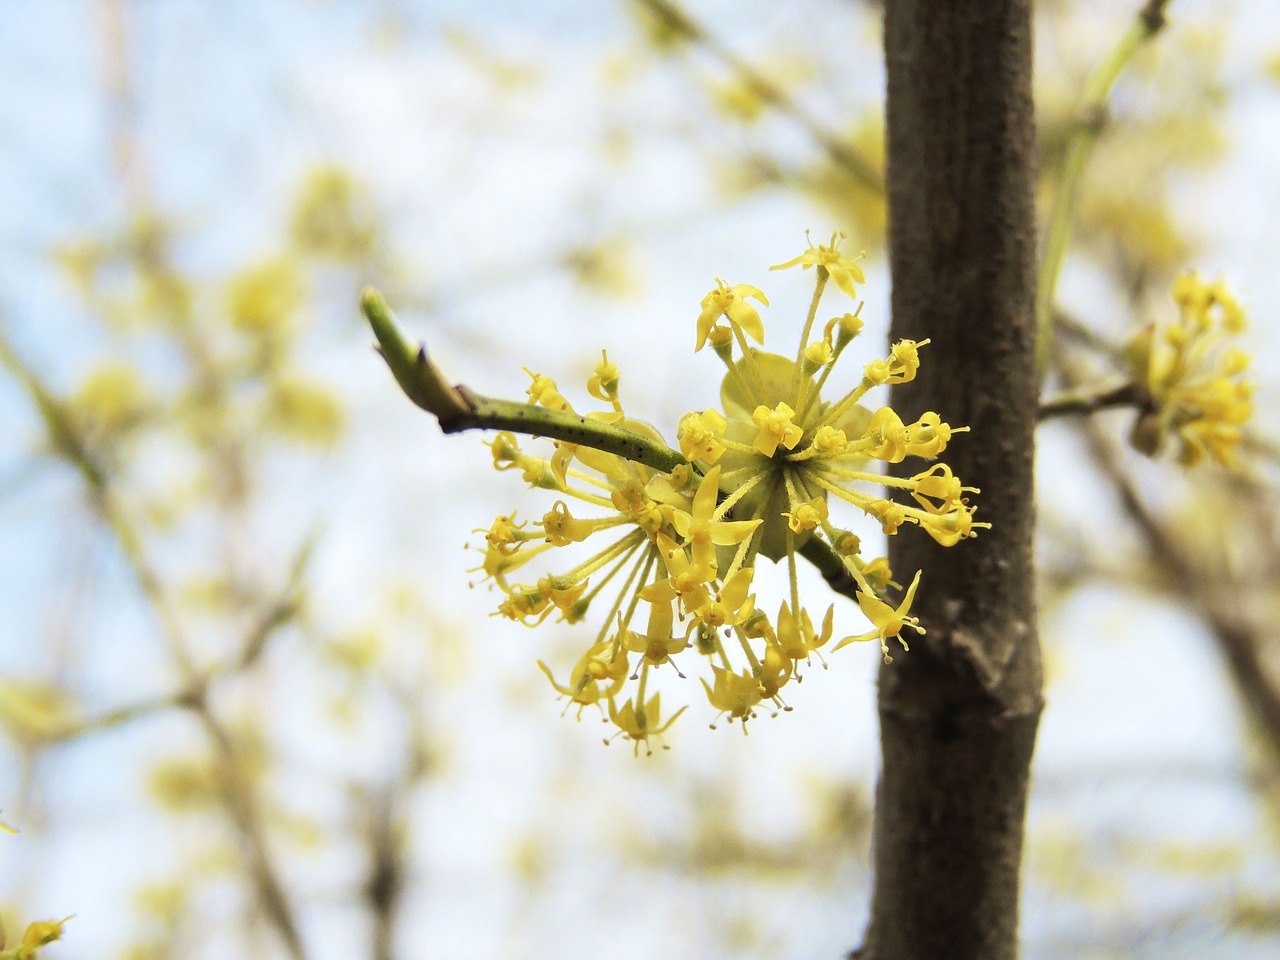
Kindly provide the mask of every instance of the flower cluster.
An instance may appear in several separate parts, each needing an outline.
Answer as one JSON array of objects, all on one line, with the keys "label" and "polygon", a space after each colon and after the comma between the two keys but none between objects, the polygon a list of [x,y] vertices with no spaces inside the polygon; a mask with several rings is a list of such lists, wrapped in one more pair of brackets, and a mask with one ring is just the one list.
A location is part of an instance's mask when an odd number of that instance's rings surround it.
[{"label": "flower cluster", "polygon": [[[967,488],[938,457],[958,430],[930,412],[907,424],[888,406],[872,410],[860,402],[872,388],[914,379],[926,341],[898,341],[887,356],[865,364],[856,385],[831,402],[821,398],[836,363],[862,328],[861,305],[818,326],[818,309],[828,279],[851,299],[865,279],[858,264],[840,252],[838,236],[773,269],[814,266],[817,285],[794,358],[762,351],[765,325],[756,306],[769,303],[758,287],[720,282],[703,300],[696,324],[696,350],[709,344],[727,368],[718,405],[683,415],[675,432],[683,460],[668,472],[583,445],[560,441],[548,458],[526,452],[511,433],[500,433],[489,443],[497,470],[518,470],[525,481],[558,497],[542,517],[531,522],[500,515],[486,531],[482,571],[505,595],[497,613],[533,627],[554,616],[575,624],[598,604],[605,607],[602,625],[564,682],[539,661],[557,691],[581,709],[595,704],[636,748],[665,732],[681,711],[664,719],[659,693],[649,693],[653,671],[668,670],[681,677],[706,660],[702,685],[712,708],[743,724],[765,705],[787,710],[781,691],[834,637],[834,604],[818,619],[801,604],[796,554],[818,537],[858,584],[857,603],[872,629],[837,640],[830,649],[861,641],[878,640],[887,663],[892,639],[908,647],[904,629],[923,630],[909,612],[921,578],[918,572],[896,604],[883,596],[894,583],[886,560],[863,558],[858,535],[836,524],[831,506],[845,502],[875,520],[887,535],[916,524],[942,545],[952,546],[988,524],[976,523]],[[619,399],[619,370],[605,355],[588,382],[588,393],[609,408],[585,414],[661,443],[658,431],[626,414]],[[514,581],[537,556],[588,540],[605,545],[568,570],[523,582]],[[790,589],[777,605],[759,603],[752,585],[759,558],[787,563]],[[529,402],[555,410],[573,411],[550,377],[530,371]],[[910,479],[886,477],[867,468],[871,460],[899,463],[909,456],[933,461]],[[902,495],[890,500],[884,486]]]},{"label": "flower cluster", "polygon": [[1146,396],[1146,407],[1135,423],[1130,438],[1137,449],[1151,456],[1158,454],[1170,436],[1177,440],[1179,461],[1188,466],[1201,462],[1207,456],[1230,467],[1241,438],[1240,426],[1251,416],[1254,385],[1242,379],[1251,359],[1242,350],[1224,344],[1245,329],[1245,317],[1241,306],[1220,281],[1205,283],[1194,272],[1180,276],[1173,285],[1173,296],[1179,308],[1178,322],[1165,326],[1149,325],[1131,341],[1125,356]]}]

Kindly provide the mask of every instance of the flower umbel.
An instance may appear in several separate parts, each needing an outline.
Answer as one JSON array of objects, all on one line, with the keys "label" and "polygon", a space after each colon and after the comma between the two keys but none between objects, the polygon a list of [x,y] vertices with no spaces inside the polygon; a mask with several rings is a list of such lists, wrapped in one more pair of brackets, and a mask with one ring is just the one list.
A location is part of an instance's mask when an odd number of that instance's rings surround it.
[{"label": "flower umbel", "polygon": [[1227,340],[1243,331],[1246,322],[1243,310],[1221,281],[1206,284],[1194,272],[1180,276],[1173,286],[1173,297],[1181,312],[1177,323],[1165,326],[1150,325],[1131,340],[1125,355],[1141,388],[1147,393],[1146,409],[1141,412],[1130,433],[1133,446],[1150,457],[1158,454],[1171,436],[1178,443],[1178,459],[1190,467],[1208,457],[1226,466],[1234,465],[1234,453],[1242,438],[1241,426],[1252,414],[1255,385],[1243,379],[1251,358],[1241,350],[1225,345]]},{"label": "flower umbel", "polygon": [[[862,538],[835,520],[838,509],[866,517],[887,535],[916,525],[942,545],[953,546],[990,524],[975,522],[971,493],[939,458],[962,427],[950,426],[933,410],[906,424],[892,408],[864,406],[866,395],[881,385],[907,382],[917,375],[928,340],[897,342],[886,356],[864,363],[852,388],[829,400],[822,395],[842,354],[862,330],[861,309],[826,320],[814,339],[823,289],[828,279],[850,297],[865,280],[861,267],[839,252],[840,234],[777,267],[816,267],[816,287],[793,358],[763,351],[765,324],[753,302],[769,305],[757,287],[720,281],[703,299],[696,325],[696,350],[710,342],[726,369],[717,405],[687,413],[677,425],[678,456],[656,429],[627,415],[620,397],[621,371],[605,354],[588,380],[587,393],[610,408],[585,414],[578,423],[602,422],[671,453],[660,469],[653,457],[624,455],[593,447],[590,435],[557,441],[547,457],[525,452],[511,433],[499,433],[490,443],[496,469],[517,470],[530,486],[553,491],[550,509],[533,523],[502,515],[484,533],[483,562],[474,569],[504,593],[497,614],[532,627],[551,621],[577,623],[594,614],[601,625],[562,685],[545,663],[537,663],[568,705],[599,710],[620,736],[649,751],[685,708],[663,719],[658,682],[669,697],[688,673],[698,673],[710,707],[745,726],[762,706],[789,711],[781,692],[835,634],[836,605],[829,605],[818,629],[800,597],[797,555],[814,547],[825,551],[857,583],[857,605],[873,630],[844,637],[831,650],[864,640],[879,640],[886,663],[891,640],[906,648],[912,632],[924,633],[911,609],[922,579],[918,571],[903,594],[884,560],[862,557]],[[790,589],[767,605],[757,603],[755,571],[761,558],[785,563]],[[548,375],[530,372],[529,401],[560,416],[578,414]],[[513,582],[529,561],[574,550],[580,554],[562,573]],[[888,477],[871,468],[871,460],[895,464],[913,456],[930,462],[910,478]]]}]

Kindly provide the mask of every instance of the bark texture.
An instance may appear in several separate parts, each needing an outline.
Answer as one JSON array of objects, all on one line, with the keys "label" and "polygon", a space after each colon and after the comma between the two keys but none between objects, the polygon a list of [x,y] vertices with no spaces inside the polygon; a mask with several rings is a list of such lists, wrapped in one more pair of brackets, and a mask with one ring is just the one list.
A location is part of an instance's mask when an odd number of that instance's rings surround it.
[{"label": "bark texture", "polygon": [[929,409],[950,423],[971,425],[972,433],[957,435],[943,457],[965,484],[981,488],[979,517],[994,527],[948,550],[910,529],[891,539],[891,563],[900,581],[925,570],[914,611],[928,632],[881,671],[879,697],[883,767],[877,789],[874,831],[874,894],[865,944],[855,955],[873,960],[1005,960],[1016,957],[1020,861],[1029,771],[1042,700],[1033,575],[1033,439],[1039,390],[1035,366],[1035,232],[1033,194],[1035,148],[1031,83],[1031,0],[894,0],[886,5],[887,148],[893,339],[931,337],[917,381],[894,388],[893,405],[908,423]]}]

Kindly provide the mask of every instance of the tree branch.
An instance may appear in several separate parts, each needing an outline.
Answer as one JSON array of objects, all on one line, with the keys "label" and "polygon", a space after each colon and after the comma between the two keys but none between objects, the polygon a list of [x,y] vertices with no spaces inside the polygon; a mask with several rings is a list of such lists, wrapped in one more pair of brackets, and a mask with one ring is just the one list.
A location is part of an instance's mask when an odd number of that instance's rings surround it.
[{"label": "tree branch", "polygon": [[[361,308],[377,339],[378,349],[404,393],[418,406],[434,415],[446,435],[470,429],[504,430],[560,440],[609,452],[665,473],[684,465],[697,475],[700,471],[679,452],[647,437],[600,420],[532,405],[482,396],[463,385],[450,385],[429,357],[425,345],[414,346],[403,336],[383,296],[369,287],[362,294]],[[834,591],[856,601],[858,586],[829,542],[812,536],[798,552],[819,570]]]},{"label": "tree branch", "polygon": [[1039,409],[1039,418],[1041,422],[1059,417],[1075,415],[1087,415],[1107,409],[1130,407],[1140,407],[1150,399],[1134,382],[1094,392],[1066,391],[1043,402]]},{"label": "tree branch", "polygon": [[876,166],[851,145],[830,132],[815,118],[805,110],[778,85],[735,54],[677,5],[666,0],[637,0],[667,26],[690,42],[696,43],[740,77],[764,102],[793,120],[839,165],[860,182],[878,192],[884,189],[883,180]]},{"label": "tree branch", "polygon": [[1047,368],[1053,329],[1054,309],[1058,280],[1068,247],[1082,177],[1090,150],[1106,125],[1106,108],[1116,83],[1139,49],[1155,36],[1165,25],[1164,9],[1169,0],[1149,0],[1114,49],[1085,84],[1076,122],[1068,139],[1055,180],[1055,188],[1045,233],[1036,300],[1037,334],[1037,364],[1042,377]]}]

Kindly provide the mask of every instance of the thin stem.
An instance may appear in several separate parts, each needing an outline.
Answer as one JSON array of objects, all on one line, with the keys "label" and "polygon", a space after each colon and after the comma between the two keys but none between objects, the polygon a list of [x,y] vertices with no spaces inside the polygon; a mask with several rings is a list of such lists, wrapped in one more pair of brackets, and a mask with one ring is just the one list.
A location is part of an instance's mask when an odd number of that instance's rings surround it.
[{"label": "thin stem", "polygon": [[854,147],[829,131],[775,83],[727,48],[678,6],[666,0],[638,0],[646,7],[687,40],[699,45],[742,79],[760,99],[790,118],[808,133],[810,137],[826,151],[830,158],[861,183],[879,193],[884,189],[883,178],[875,166]]},{"label": "thin stem", "polygon": [[[246,846],[250,872],[262,907],[293,960],[305,960],[305,952],[288,897],[268,852],[262,819],[252,786],[243,775],[244,766],[225,727],[216,719],[203,695],[208,679],[201,677],[185,641],[184,632],[160,577],[147,558],[140,533],[116,499],[108,472],[89,449],[63,403],[48,389],[0,333],[0,364],[7,366],[38,408],[54,451],[79,472],[103,521],[111,531],[144,596],[158,617],[165,642],[188,691],[177,704],[195,711],[214,744],[227,788],[224,798],[228,812]],[[287,614],[269,615],[242,648],[241,662],[247,664],[260,655],[262,646],[280,624],[293,615],[291,609]],[[142,714],[125,712],[98,718],[98,723],[110,726]]]},{"label": "thin stem", "polygon": [[1066,391],[1043,402],[1038,413],[1040,422],[1063,416],[1092,414],[1101,410],[1128,407],[1141,407],[1146,399],[1144,393],[1136,384],[1128,383],[1119,386],[1092,393],[1084,391]]},{"label": "thin stem", "polygon": [[1077,119],[1064,150],[1056,178],[1056,187],[1043,243],[1036,298],[1037,336],[1037,369],[1042,380],[1046,370],[1052,334],[1053,309],[1059,277],[1069,243],[1074,214],[1078,203],[1080,183],[1090,150],[1106,125],[1106,107],[1116,83],[1139,49],[1162,29],[1166,22],[1163,12],[1169,0],[1149,0],[1109,56],[1086,83]]},{"label": "thin stem", "polygon": [[447,434],[473,429],[503,430],[556,439],[602,450],[666,473],[688,462],[680,453],[662,444],[623,428],[563,411],[551,410],[529,404],[486,397],[475,393],[464,386],[450,386],[436,366],[428,358],[425,346],[413,348],[399,330],[384,298],[375,290],[367,287],[362,296],[361,306],[378,341],[379,350],[405,394],[417,405],[436,416],[442,431]]},{"label": "thin stem", "polygon": [[795,364],[795,376],[797,381],[794,396],[794,406],[799,422],[803,422],[804,415],[808,407],[808,398],[805,391],[810,378],[805,375],[803,367],[805,352],[828,276],[827,270],[819,265],[817,272],[817,281],[799,343]]}]

